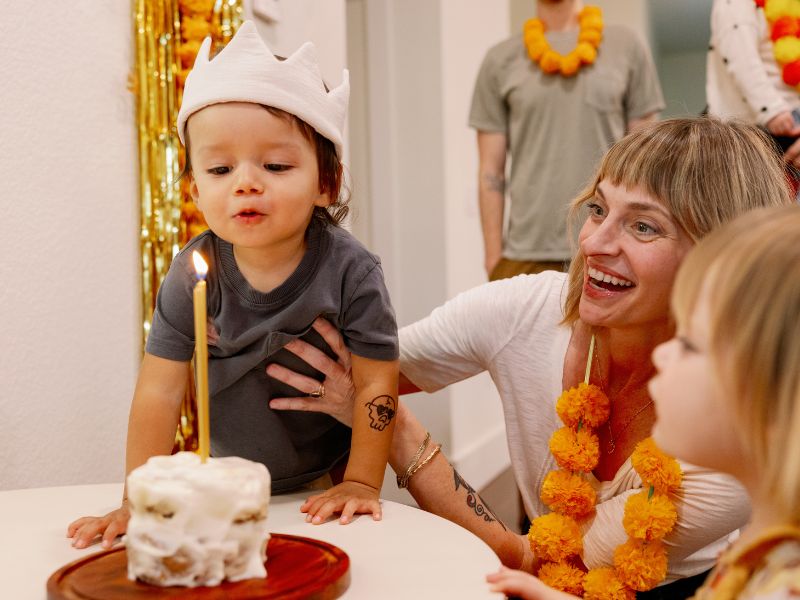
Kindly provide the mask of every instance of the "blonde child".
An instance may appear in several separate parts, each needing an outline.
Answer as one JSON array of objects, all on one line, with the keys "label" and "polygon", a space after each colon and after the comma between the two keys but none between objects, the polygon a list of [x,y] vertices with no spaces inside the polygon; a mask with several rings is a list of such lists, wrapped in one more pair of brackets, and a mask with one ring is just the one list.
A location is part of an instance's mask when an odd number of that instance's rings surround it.
[{"label": "blonde child", "polygon": [[[678,333],[672,340],[657,347],[652,358],[659,373],[648,384],[658,412],[653,437],[664,451],[692,463],[727,473],[738,479],[749,492],[753,508],[751,520],[738,540],[719,558],[718,563],[694,597],[698,600],[727,599],[776,600],[800,597],[800,243],[800,207],[790,207],[752,211],[709,235],[686,258],[677,277],[672,298]],[[528,599],[555,599],[572,597],[549,588],[532,576],[518,571],[504,569],[487,577],[494,590]]]},{"label": "blonde child", "polygon": [[[340,201],[342,136],[350,90],[345,71],[343,84],[329,92],[323,83],[312,45],[308,43],[283,62],[273,56],[250,21],[245,23],[225,48],[211,60],[206,39],[186,83],[177,129],[185,148],[191,193],[211,229],[192,239],[176,257],[161,288],[131,408],[127,442],[126,473],[145,462],[150,456],[170,453],[193,348],[192,290],[197,278],[191,255],[197,250],[208,264],[209,359],[211,454],[217,456],[236,455],[265,463],[271,472],[274,493],[296,488],[318,479],[349,457],[342,482],[305,502],[306,519],[318,524],[337,511],[345,524],[357,513],[371,513],[376,521],[381,515],[379,498],[397,406],[398,347],[396,323],[384,283],[379,260],[336,224],[347,210]],[[320,316],[337,326],[353,355],[352,374],[356,389],[352,432],[328,416],[297,411],[282,413],[268,408],[270,398],[292,395],[321,397],[325,394],[323,376],[292,353],[294,339],[303,339],[331,354],[318,332]],[[105,516],[80,518],[67,528],[75,547],[84,547],[100,534],[105,547],[126,530],[129,515],[124,497],[121,507]],[[282,364],[305,373],[294,390],[266,373]]]}]

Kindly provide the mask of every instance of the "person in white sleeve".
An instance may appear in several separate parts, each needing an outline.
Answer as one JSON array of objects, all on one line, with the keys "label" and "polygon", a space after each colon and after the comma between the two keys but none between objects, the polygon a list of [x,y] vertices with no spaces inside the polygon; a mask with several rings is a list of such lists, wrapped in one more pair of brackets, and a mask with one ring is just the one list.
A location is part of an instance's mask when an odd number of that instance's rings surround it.
[{"label": "person in white sleeve", "polygon": [[[582,220],[578,246],[568,275],[552,271],[488,283],[459,295],[418,322],[401,329],[401,393],[419,390],[430,392],[488,370],[502,399],[512,468],[528,515],[532,520],[548,512],[540,496],[543,480],[556,464],[547,442],[560,425],[555,406],[560,393],[584,380],[591,338],[596,339],[589,379],[610,398],[610,418],[596,430],[600,461],[585,477],[597,496],[595,511],[580,523],[583,547],[578,562],[583,569],[611,566],[615,549],[627,539],[622,520],[626,499],[642,490],[642,481],[629,459],[636,444],[649,436],[655,416],[646,383],[654,373],[652,350],[675,334],[668,304],[673,281],[680,262],[697,241],[714,228],[755,207],[790,204],[792,200],[779,157],[764,134],[753,126],[702,117],[663,121],[633,133],[611,146],[589,186],[573,201],[573,217]],[[536,572],[540,563],[525,537],[508,530],[430,441],[423,426],[401,402],[389,459],[401,487],[407,487],[421,507],[466,527],[490,544],[506,566]],[[688,598],[750,514],[745,492],[731,478],[682,463],[683,481],[677,496],[678,523],[664,541],[668,551],[668,567],[661,586],[639,597]],[[325,375],[326,397],[273,399],[270,408],[326,412],[347,423],[353,405],[347,353],[332,326],[320,321],[315,326],[339,355],[336,362],[307,345],[295,345],[292,350]],[[316,382],[273,364],[267,373],[305,392],[313,391]]]},{"label": "person in white sleeve", "polygon": [[714,0],[711,14],[711,36],[707,57],[706,94],[709,114],[724,119],[736,118],[764,127],[772,136],[785,153],[785,161],[800,168],[800,112],[793,114],[793,110],[800,109],[800,92],[783,81],[781,66],[776,62],[770,28],[762,8],[753,0]]}]

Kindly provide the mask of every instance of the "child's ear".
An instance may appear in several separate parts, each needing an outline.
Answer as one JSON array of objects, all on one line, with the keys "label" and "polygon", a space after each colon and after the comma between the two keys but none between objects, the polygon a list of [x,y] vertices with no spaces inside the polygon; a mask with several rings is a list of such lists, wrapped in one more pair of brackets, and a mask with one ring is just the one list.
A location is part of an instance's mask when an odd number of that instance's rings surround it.
[{"label": "child's ear", "polygon": [[326,191],[326,193],[318,195],[316,201],[315,199],[314,205],[319,207],[326,208],[332,204],[329,194]]},{"label": "child's ear", "polygon": [[198,187],[195,179],[192,174],[189,174],[189,180],[190,184],[189,186],[190,194],[195,204],[199,209],[200,205],[199,197],[200,198]]}]

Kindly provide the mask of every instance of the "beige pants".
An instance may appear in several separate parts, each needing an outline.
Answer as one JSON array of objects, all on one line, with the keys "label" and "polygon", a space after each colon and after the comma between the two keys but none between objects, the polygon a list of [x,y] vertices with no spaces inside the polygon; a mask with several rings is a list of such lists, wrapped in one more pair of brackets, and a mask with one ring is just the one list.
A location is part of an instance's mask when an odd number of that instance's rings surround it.
[{"label": "beige pants", "polygon": [[492,281],[509,278],[522,274],[535,274],[550,270],[566,272],[569,267],[569,261],[518,261],[502,257],[490,274],[489,280]]}]

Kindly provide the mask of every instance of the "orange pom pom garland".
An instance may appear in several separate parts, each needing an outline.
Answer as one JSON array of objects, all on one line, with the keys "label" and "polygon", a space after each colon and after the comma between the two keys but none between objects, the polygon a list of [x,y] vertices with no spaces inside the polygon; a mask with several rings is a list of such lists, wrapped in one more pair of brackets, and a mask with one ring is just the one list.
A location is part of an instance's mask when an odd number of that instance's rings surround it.
[{"label": "orange pom pom garland", "polygon": [[614,568],[591,569],[586,575],[575,563],[583,548],[579,520],[588,516],[595,508],[596,494],[584,475],[594,470],[599,460],[599,441],[593,430],[606,422],[610,414],[610,402],[600,388],[589,383],[595,339],[592,335],[584,382],[562,393],[556,404],[557,413],[565,425],[552,434],[549,447],[560,469],[547,473],[539,496],[552,512],[533,520],[527,536],[535,556],[545,561],[537,575],[551,587],[592,600],[634,600],[636,591],[645,591],[653,588],[665,578],[667,571],[667,551],[660,540],[673,529],[677,520],[677,510],[670,496],[681,485],[682,475],[678,462],[661,452],[650,437],[636,445],[631,458],[633,467],[642,479],[643,491],[628,498],[624,509],[623,526],[629,537],[627,542],[618,546],[614,553]]},{"label": "orange pom pom garland", "polygon": [[546,27],[541,19],[537,18],[530,19],[524,24],[523,37],[529,57],[546,73],[551,74],[559,73],[566,77],[574,76],[583,65],[589,65],[594,63],[602,37],[603,24],[602,13],[598,6],[585,6],[579,14],[579,20],[580,28],[577,46],[564,56],[551,48],[545,36]]},{"label": "orange pom pom garland", "polygon": [[765,16],[770,28],[770,37],[773,43],[773,54],[782,71],[782,79],[787,85],[800,89],[800,0],[755,0],[756,7],[763,8]]}]

